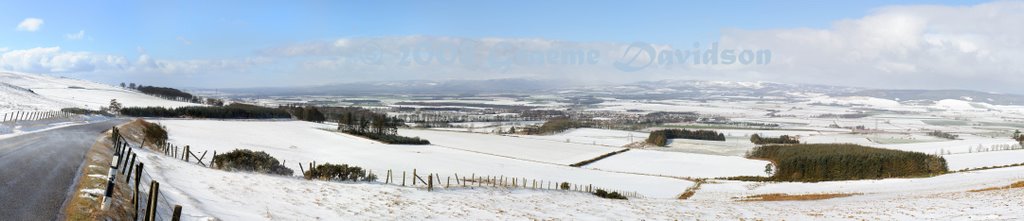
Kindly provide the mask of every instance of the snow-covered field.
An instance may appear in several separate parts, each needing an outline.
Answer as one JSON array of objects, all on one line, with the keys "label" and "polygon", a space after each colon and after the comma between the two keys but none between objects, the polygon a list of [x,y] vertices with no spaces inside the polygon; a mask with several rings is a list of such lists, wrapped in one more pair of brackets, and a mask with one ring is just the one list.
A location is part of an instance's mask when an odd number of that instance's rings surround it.
[{"label": "snow-covered field", "polygon": [[429,130],[401,129],[398,133],[403,136],[424,138],[430,141],[433,145],[480,153],[525,160],[568,165],[587,160],[612,152],[620,150],[619,148],[573,143],[567,143],[563,141],[555,141],[532,139],[486,134]]},{"label": "snow-covered field", "polygon": [[[300,172],[299,164],[315,161],[319,163],[345,163],[370,169],[381,175],[388,169],[400,172],[405,170],[411,175],[414,168],[423,173],[438,173],[441,177],[459,175],[522,177],[557,182],[564,181],[639,192],[649,197],[670,198],[682,193],[692,182],[680,179],[639,175],[595,170],[559,165],[553,162],[573,163],[618,149],[613,148],[479,134],[417,130],[433,143],[444,145],[454,145],[461,148],[452,148],[436,145],[388,145],[350,135],[318,129],[332,126],[300,121],[229,121],[207,120],[153,120],[167,127],[170,135],[169,142],[181,145],[190,145],[193,151],[215,151],[223,153],[239,148],[264,151],[277,158],[286,161],[286,166]],[[566,157],[571,160],[560,160],[553,156]]]},{"label": "snow-covered field", "polygon": [[[613,116],[639,116],[656,111],[695,112],[703,117],[728,118],[734,122],[779,124],[771,130],[740,124],[686,122],[664,126],[710,128],[726,135],[727,141],[673,139],[668,147],[647,147],[631,149],[578,168],[569,165],[621,150],[628,144],[646,139],[648,132],[582,128],[551,135],[489,135],[498,128],[506,130],[515,123],[538,124],[544,122],[456,122],[454,128],[399,129],[400,135],[428,139],[432,145],[390,145],[329,130],[335,126],[299,121],[149,119],[167,127],[171,144],[190,145],[193,151],[223,153],[239,148],[265,151],[298,173],[308,162],[350,164],[371,170],[383,179],[386,170],[394,170],[396,178],[403,172],[435,173],[442,178],[452,176],[503,176],[598,186],[621,191],[635,191],[644,196],[626,201],[603,199],[581,192],[477,187],[442,189],[429,193],[423,189],[378,183],[342,183],[214,170],[144,151],[139,152],[153,178],[162,182],[161,190],[173,202],[183,204],[186,220],[764,220],[1024,220],[1024,188],[975,192],[969,190],[1000,187],[1024,180],[1024,166],[951,173],[935,177],[805,183],[732,181],[713,178],[740,176],[764,176],[767,162],[741,157],[754,146],[748,139],[754,132],[765,136],[796,135],[805,143],[843,143],[943,155],[951,171],[1024,163],[1024,152],[1009,134],[1024,127],[1024,106],[993,105],[965,98],[916,103],[869,97],[832,97],[814,93],[803,100],[636,100],[604,98],[605,102],[584,107],[593,113],[587,119],[603,120]],[[28,74],[0,72],[0,114],[15,111],[50,111],[68,107],[98,109],[115,99],[127,106],[184,106],[193,104],[161,99],[118,87],[74,79]],[[554,94],[515,98],[458,99],[410,100],[398,97],[382,98],[381,108],[403,101],[452,103],[456,106],[510,105],[562,110],[577,108]],[[0,123],[0,139],[41,130],[99,120],[106,118]],[[854,196],[814,201],[746,202],[739,199],[758,194],[815,194],[848,193]],[[708,178],[689,200],[676,199],[696,182]],[[925,135],[935,129],[959,135],[954,141]],[[856,114],[860,118],[843,118],[828,114]]]},{"label": "snow-covered field", "polygon": [[[603,220],[607,219],[680,220],[756,220],[760,219],[777,220],[866,220],[884,219],[909,220],[1018,220],[1024,217],[1024,189],[999,190],[973,193],[966,190],[1005,185],[1015,180],[1024,180],[1024,168],[1012,168],[955,174],[925,179],[901,179],[812,183],[778,183],[762,184],[733,181],[707,184],[690,200],[652,198],[623,200],[608,200],[577,192],[490,188],[461,188],[428,192],[422,189],[378,184],[357,184],[302,180],[294,178],[220,171],[141,151],[149,172],[154,179],[162,181],[161,190],[170,200],[183,206],[183,220],[272,220],[379,220],[383,219],[438,220]],[[742,202],[734,198],[760,193],[863,193],[852,197],[812,201]]]},{"label": "snow-covered field", "polygon": [[610,146],[621,147],[633,142],[642,141],[648,137],[649,133],[645,132],[615,130],[587,128],[581,128],[577,129],[571,129],[564,132],[552,135],[526,135],[520,136],[526,138],[547,140],[561,142],[603,145]]},{"label": "snow-covered field", "polygon": [[700,178],[708,178],[742,176],[760,176],[765,175],[764,171],[767,161],[753,160],[735,156],[724,156],[701,154],[635,149],[600,160],[584,167],[603,170],[679,177]]},{"label": "snow-covered field", "polygon": [[8,72],[0,72],[0,82],[7,85],[0,85],[0,95],[4,95],[0,102],[0,113],[16,111],[47,111],[58,110],[62,108],[75,107],[95,110],[109,105],[111,99],[116,99],[125,107],[136,107],[157,106],[168,107],[193,106],[197,104],[167,100],[113,86],[81,80],[32,74]]}]

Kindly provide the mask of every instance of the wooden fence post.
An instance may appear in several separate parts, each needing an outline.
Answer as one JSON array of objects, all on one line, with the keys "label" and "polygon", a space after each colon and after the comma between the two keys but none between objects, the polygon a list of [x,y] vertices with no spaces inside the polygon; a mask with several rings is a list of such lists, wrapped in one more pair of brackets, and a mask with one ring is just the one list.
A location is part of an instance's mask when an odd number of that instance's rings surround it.
[{"label": "wooden fence post", "polygon": [[140,182],[142,171],[144,164],[140,162],[136,168],[135,173],[135,177],[134,181],[135,181],[134,189],[134,193],[132,199],[133,207],[135,211],[134,212],[133,220],[138,220],[139,214],[138,206],[139,200],[139,195],[140,191],[139,190]]},{"label": "wooden fence post", "polygon": [[427,184],[428,182],[427,189],[429,191],[431,191],[433,187],[433,176],[429,175],[428,176],[428,180]]},{"label": "wooden fence post", "polygon": [[[217,155],[215,150],[214,149],[213,154],[211,157],[210,163],[209,167],[212,168],[214,168],[214,160],[216,156]],[[301,168],[301,163],[299,163],[299,164]]]},{"label": "wooden fence post", "polygon": [[403,171],[402,179],[403,177],[402,184],[400,185],[405,186],[406,184],[406,171]]},{"label": "wooden fence post", "polygon": [[387,171],[387,175],[386,179],[385,184],[390,184],[392,176],[392,170],[388,169]]},{"label": "wooden fence post", "polygon": [[124,166],[120,166],[121,172],[123,174],[127,173],[129,171],[124,169],[124,168],[129,167],[129,160],[128,156],[132,156],[133,154],[133,150],[132,148],[128,148],[128,152],[126,156],[125,154],[125,159],[123,165]]},{"label": "wooden fence post", "polygon": [[152,180],[151,183],[150,192],[149,197],[147,201],[147,212],[146,216],[144,220],[147,221],[155,221],[157,204],[159,191],[159,182]]},{"label": "wooden fence post", "polygon": [[450,187],[451,177],[447,177],[447,182],[445,187],[446,189]]},{"label": "wooden fence post", "polygon": [[126,183],[131,178],[132,172],[134,168],[136,158],[136,154],[133,153],[132,156],[131,161],[129,165],[128,169],[126,173],[127,177],[126,178]]},{"label": "wooden fence post", "polygon": [[181,212],[182,208],[180,205],[175,205],[173,211],[172,217],[172,221],[180,221]]},{"label": "wooden fence post", "polygon": [[413,181],[412,185],[415,186],[417,181],[415,180],[418,178],[417,171],[418,170],[414,169],[413,174]]},{"label": "wooden fence post", "polygon": [[186,145],[183,152],[185,156],[184,157],[186,158],[184,158],[186,162],[189,162],[191,151],[190,153],[189,147],[190,146]]}]

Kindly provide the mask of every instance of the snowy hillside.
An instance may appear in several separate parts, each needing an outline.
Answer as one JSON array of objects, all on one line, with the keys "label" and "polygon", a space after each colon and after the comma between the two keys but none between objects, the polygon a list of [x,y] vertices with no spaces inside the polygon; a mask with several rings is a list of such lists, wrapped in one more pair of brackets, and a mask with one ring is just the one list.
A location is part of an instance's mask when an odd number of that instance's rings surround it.
[{"label": "snowy hillside", "polygon": [[0,108],[3,112],[16,111],[29,111],[58,110],[62,108],[73,107],[92,109],[97,109],[108,105],[111,99],[116,99],[126,107],[138,106],[140,107],[151,106],[175,107],[197,105],[189,103],[167,100],[109,85],[74,79],[13,72],[0,72],[0,94],[5,98],[0,101]]}]

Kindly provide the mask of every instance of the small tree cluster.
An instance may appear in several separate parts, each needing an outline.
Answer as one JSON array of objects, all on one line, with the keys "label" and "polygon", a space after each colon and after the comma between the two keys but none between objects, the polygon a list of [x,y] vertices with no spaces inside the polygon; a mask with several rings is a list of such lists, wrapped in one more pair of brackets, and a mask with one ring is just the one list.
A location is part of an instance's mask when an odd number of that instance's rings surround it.
[{"label": "small tree cluster", "polygon": [[569,118],[563,117],[556,117],[548,120],[533,133],[540,134],[552,134],[559,133],[565,131],[569,129],[587,127],[591,125],[590,123],[582,121],[574,120]]},{"label": "small tree cluster", "polygon": [[338,130],[347,133],[368,138],[390,144],[411,144],[420,145],[431,144],[428,140],[417,138],[419,137],[406,137],[397,135],[398,127],[404,125],[404,121],[394,117],[390,117],[383,113],[377,113],[361,108],[336,108],[331,111],[337,114]]},{"label": "small tree cluster", "polygon": [[289,176],[293,174],[292,170],[280,164],[277,159],[262,151],[254,151],[246,149],[237,149],[230,152],[215,156],[213,160],[216,168],[224,170],[246,171],[260,173],[273,174]]},{"label": "small tree cluster", "polygon": [[712,130],[698,130],[676,129],[665,129],[651,132],[646,142],[654,145],[661,146],[667,145],[669,139],[675,139],[679,138],[686,139],[707,140],[716,141],[725,141],[725,135]]},{"label": "small tree cluster", "polygon": [[1020,130],[1015,130],[1013,137],[1013,139],[1017,140],[1021,145],[1024,145],[1024,134],[1022,134]]},{"label": "small tree cluster", "polygon": [[361,168],[356,166],[350,166],[346,164],[337,165],[328,163],[326,164],[318,165],[308,170],[303,174],[306,179],[316,179],[334,181],[361,181],[372,182],[377,180],[376,175],[367,172]]},{"label": "small tree cluster", "polygon": [[305,107],[295,107],[287,109],[296,119],[306,121],[321,123],[325,121],[326,119],[324,114],[320,112],[318,108],[311,106]]},{"label": "small tree cluster", "polygon": [[797,138],[786,135],[782,135],[778,138],[768,137],[763,137],[758,134],[754,134],[750,136],[750,141],[755,144],[761,145],[766,144],[798,144],[801,142]]},{"label": "small tree cluster", "polygon": [[926,134],[928,135],[943,138],[953,140],[958,139],[958,135],[953,134],[937,130],[929,132]]}]

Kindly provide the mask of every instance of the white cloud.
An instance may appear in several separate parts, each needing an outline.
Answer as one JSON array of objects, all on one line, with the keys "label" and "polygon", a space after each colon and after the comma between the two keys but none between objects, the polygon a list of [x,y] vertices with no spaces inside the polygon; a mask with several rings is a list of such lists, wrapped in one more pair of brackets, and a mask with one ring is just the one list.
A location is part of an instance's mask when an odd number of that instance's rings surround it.
[{"label": "white cloud", "polygon": [[184,45],[191,45],[192,43],[193,42],[189,40],[182,36],[178,36],[177,39],[179,41]]},{"label": "white cloud", "polygon": [[9,48],[5,47],[1,48],[0,49],[0,53],[9,51]]},{"label": "white cloud", "polygon": [[240,59],[180,60],[163,60],[155,59],[145,53],[141,46],[138,51],[143,52],[135,63],[122,56],[98,54],[89,52],[63,51],[60,47],[40,47],[22,50],[10,50],[0,54],[0,69],[23,72],[47,74],[54,73],[90,73],[94,72],[143,74],[148,73],[177,74],[204,74],[231,71],[229,72],[247,71],[253,66],[270,62],[271,60],[259,57]]},{"label": "white cloud", "polygon": [[[16,67],[26,71],[47,72],[73,70],[88,70],[90,66],[125,72],[142,73],[190,74],[219,73],[249,74],[230,78],[265,82],[281,76],[267,73],[287,73],[307,76],[288,79],[315,79],[307,82],[289,82],[295,84],[318,84],[325,79],[373,80],[436,79],[486,79],[516,77],[531,77],[620,81],[654,80],[675,78],[752,81],[770,81],[877,87],[942,89],[955,88],[1023,93],[1019,86],[1024,84],[1024,41],[1024,7],[1024,2],[997,2],[970,6],[896,6],[877,9],[862,17],[837,21],[827,28],[803,28],[756,30],[731,29],[723,31],[719,42],[722,49],[770,49],[773,55],[769,65],[696,65],[690,64],[652,67],[636,72],[623,72],[612,65],[632,42],[574,42],[535,38],[484,38],[480,39],[416,36],[373,38],[344,38],[326,41],[314,41],[265,49],[250,57],[231,59],[165,60],[153,58],[140,47],[138,60],[129,63],[122,57],[79,52],[63,52],[56,48],[30,49],[46,55],[31,56],[25,50],[4,52],[0,68]],[[514,56],[511,50],[497,50],[508,46],[519,51],[544,52],[553,49],[581,49],[598,51],[600,63],[595,65],[524,65],[496,66],[488,64],[489,58]],[[452,57],[443,50],[470,45],[477,47],[469,50],[461,49],[454,64],[442,64],[441,59]],[[689,50],[694,49],[692,45],[658,45],[652,48]],[[429,55],[427,64],[420,64],[417,55]],[[180,43],[188,45],[192,41],[178,36]],[[415,53],[421,46],[432,53]],[[700,49],[706,49],[711,42],[702,42]],[[53,59],[58,56],[70,57],[66,59]]]},{"label": "white cloud", "polygon": [[762,79],[784,81],[876,87],[941,89],[948,88],[967,88],[981,90],[998,90],[1023,92],[1016,85],[1024,84],[1024,64],[1020,61],[1024,56],[1024,28],[1024,2],[995,2],[972,6],[960,7],[919,5],[915,6],[897,6],[881,8],[861,18],[836,21],[831,27],[823,29],[731,30],[723,32],[722,43],[750,47],[771,49],[776,56],[771,65],[749,69]]},{"label": "white cloud", "polygon": [[84,38],[85,36],[85,32],[84,30],[80,30],[79,32],[65,35],[65,38],[69,40],[80,40]]},{"label": "white cloud", "polygon": [[24,31],[33,32],[38,31],[44,23],[45,22],[41,19],[35,18],[27,18],[20,22],[16,28],[16,30],[20,31]]},{"label": "white cloud", "polygon": [[62,51],[60,47],[53,47],[43,48],[36,48],[21,50],[13,50],[5,52],[0,56],[0,69],[37,73],[57,73],[80,72],[91,72],[99,70],[116,70],[123,69],[127,62],[125,58],[120,56],[107,55],[103,55],[86,52],[70,52]]}]

